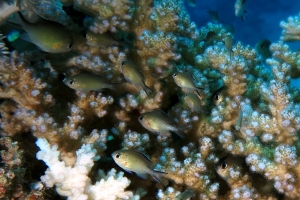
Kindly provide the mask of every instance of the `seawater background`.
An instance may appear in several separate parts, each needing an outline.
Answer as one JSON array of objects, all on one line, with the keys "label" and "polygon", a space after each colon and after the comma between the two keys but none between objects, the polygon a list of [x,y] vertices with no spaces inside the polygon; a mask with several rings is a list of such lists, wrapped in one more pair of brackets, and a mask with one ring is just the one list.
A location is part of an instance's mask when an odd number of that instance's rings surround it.
[{"label": "seawater background", "polygon": [[[269,39],[272,43],[279,41],[282,30],[279,24],[282,20],[286,21],[288,17],[298,15],[300,11],[300,0],[246,0],[246,8],[247,12],[244,16],[244,21],[240,18],[236,17],[234,13],[234,8],[235,0],[196,0],[196,7],[191,7],[185,2],[186,6],[191,18],[197,25],[199,27],[206,25],[210,20],[209,14],[207,12],[209,9],[218,11],[220,23],[233,25],[235,31],[234,38],[235,42],[240,41],[245,45],[255,46],[258,41],[264,39]],[[295,42],[289,42],[287,43],[293,51],[300,51],[300,41]],[[300,88],[300,79],[292,81],[292,85]]]}]

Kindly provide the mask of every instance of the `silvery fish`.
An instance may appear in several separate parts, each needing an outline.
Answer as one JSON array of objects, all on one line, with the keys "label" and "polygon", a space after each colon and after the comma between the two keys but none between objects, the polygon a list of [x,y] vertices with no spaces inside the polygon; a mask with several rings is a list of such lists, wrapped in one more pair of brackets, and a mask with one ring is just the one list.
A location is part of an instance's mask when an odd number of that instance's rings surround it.
[{"label": "silvery fish", "polygon": [[141,88],[145,91],[148,96],[152,91],[149,87],[146,86],[145,82],[145,78],[141,72],[138,68],[133,62],[128,60],[125,60],[121,62],[121,70],[126,80],[127,81],[133,84],[137,89],[141,89]]},{"label": "silvery fish", "polygon": [[197,112],[203,112],[202,105],[200,100],[198,96],[192,93],[187,93],[189,94],[185,94],[183,98],[185,103],[193,110]]},{"label": "silvery fish", "polygon": [[27,32],[20,36],[20,38],[36,45],[43,51],[51,53],[62,53],[67,52],[72,50],[73,46],[73,38],[71,34],[64,26],[60,24],[55,22],[42,19],[38,22],[34,24],[27,22],[20,12],[18,12],[19,19],[21,27]]},{"label": "silvery fish", "polygon": [[170,135],[170,131],[174,132],[182,138],[184,138],[184,136],[181,131],[179,127],[177,127],[175,123],[167,114],[160,110],[153,110],[155,111],[146,112],[140,115],[138,119],[142,126],[151,132],[156,133],[158,133],[164,136],[168,136]]},{"label": "silvery fish", "polygon": [[181,72],[177,72],[173,74],[173,78],[175,82],[178,86],[182,88],[185,93],[193,93],[195,91],[200,95],[201,90],[204,90],[204,88],[200,88],[195,85],[193,81],[194,81],[193,77],[190,74]]},{"label": "silvery fish", "polygon": [[75,76],[66,77],[63,81],[66,85],[73,89],[77,91],[85,92],[94,91],[101,91],[105,88],[106,88],[114,90],[116,89],[111,84],[107,83],[107,82],[104,77],[95,75],[87,74],[86,74],[82,73],[84,74],[73,75]]},{"label": "silvery fish", "polygon": [[191,189],[187,189],[187,190],[181,193],[175,197],[175,200],[187,200],[194,196],[197,192],[195,190]]},{"label": "silvery fish", "polygon": [[113,152],[111,155],[114,160],[116,164],[129,173],[134,172],[140,177],[144,179],[146,179],[148,174],[152,176],[156,181],[160,182],[162,176],[167,173],[164,172],[153,170],[154,164],[151,160],[142,153],[138,151],[128,150],[120,150]]},{"label": "silvery fish", "polygon": [[234,7],[235,9],[235,14],[237,17],[241,17],[244,22],[244,16],[243,18],[244,13],[247,13],[246,9],[245,11],[245,6],[246,0],[236,0]]},{"label": "silvery fish", "polygon": [[240,130],[243,125],[243,112],[242,108],[240,108],[239,115],[235,125],[235,129],[238,130]]},{"label": "silvery fish", "polygon": [[233,43],[233,39],[231,35],[227,35],[224,40],[225,46],[228,51],[229,51],[230,57],[231,59],[232,49]]}]

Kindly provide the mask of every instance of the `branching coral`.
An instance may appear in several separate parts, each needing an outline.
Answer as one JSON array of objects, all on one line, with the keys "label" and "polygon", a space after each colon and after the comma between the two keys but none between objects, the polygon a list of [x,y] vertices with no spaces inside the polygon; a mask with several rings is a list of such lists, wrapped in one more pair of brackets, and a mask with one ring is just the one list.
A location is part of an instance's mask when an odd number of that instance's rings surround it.
[{"label": "branching coral", "polygon": [[[138,199],[144,196],[145,199],[155,196],[159,199],[173,199],[179,194],[190,189],[195,192],[195,199],[278,199],[282,197],[289,199],[299,199],[300,174],[299,156],[300,106],[299,89],[290,87],[291,78],[299,78],[299,52],[294,52],[282,41],[270,45],[271,58],[264,60],[252,46],[245,46],[239,41],[233,43],[231,50],[223,42],[228,35],[235,37],[225,29],[223,25],[209,22],[205,27],[198,28],[190,19],[181,0],[151,1],[108,0],[90,1],[62,1],[68,8],[62,7],[58,1],[25,1],[19,5],[24,15],[36,14],[46,19],[56,21],[70,28],[75,42],[72,52],[53,54],[27,49],[22,52],[12,51],[8,53],[4,44],[0,44],[1,55],[0,60],[0,134],[21,142],[20,136],[37,138],[37,144],[40,149],[36,156],[40,160],[44,161],[48,167],[34,189],[44,183],[45,189],[28,191],[23,193],[43,196],[46,188],[55,187],[57,194],[72,199]],[[154,169],[166,172],[159,184],[149,178],[144,180],[124,172],[116,173],[116,166],[111,157],[111,153],[121,149],[142,151],[155,163]],[[15,183],[17,177],[23,177],[23,172],[14,170],[25,167],[18,164],[23,152],[30,152],[26,149],[18,150],[17,145],[5,136],[4,150],[1,155],[5,163],[0,175],[0,192],[4,196],[3,188],[13,194],[17,187]],[[140,114],[158,109],[168,114],[169,118],[184,135],[184,139],[179,138],[173,133],[168,136],[148,132],[139,122]],[[82,73],[87,73],[105,78],[117,90],[108,90],[83,92],[71,89],[59,79],[63,76],[72,76]],[[189,74],[198,90],[189,92],[199,97],[202,111],[190,109],[183,101],[184,91],[175,84],[171,74],[179,72]],[[122,74],[121,62],[128,59],[138,68],[151,92],[136,89]],[[284,30],[284,41],[297,40],[298,18],[288,18],[288,23],[280,23]],[[82,35],[82,30],[92,32],[97,36],[103,36],[110,41],[102,45],[90,45]],[[242,161],[218,165],[229,156]],[[264,181],[269,190],[260,189],[259,183]],[[221,176],[217,168],[221,166],[225,171]],[[15,174],[14,178],[8,179],[11,171]],[[207,38],[211,33],[213,37]],[[129,190],[124,190],[130,185]]]}]

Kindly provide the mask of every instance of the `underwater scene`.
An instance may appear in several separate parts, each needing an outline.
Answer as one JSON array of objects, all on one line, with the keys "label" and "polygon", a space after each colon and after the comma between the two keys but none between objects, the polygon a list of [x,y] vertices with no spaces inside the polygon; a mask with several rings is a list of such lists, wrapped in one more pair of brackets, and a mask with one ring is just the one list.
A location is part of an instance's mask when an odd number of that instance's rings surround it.
[{"label": "underwater scene", "polygon": [[69,0],[0,0],[0,200],[212,200],[300,200],[300,7],[300,0],[223,0]]}]

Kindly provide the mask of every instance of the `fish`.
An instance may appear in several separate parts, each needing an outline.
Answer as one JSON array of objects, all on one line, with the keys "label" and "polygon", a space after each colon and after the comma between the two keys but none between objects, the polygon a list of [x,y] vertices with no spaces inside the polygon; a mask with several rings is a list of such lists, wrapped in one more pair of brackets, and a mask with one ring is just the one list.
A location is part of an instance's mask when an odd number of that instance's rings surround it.
[{"label": "fish", "polygon": [[246,9],[245,11],[245,6],[246,0],[236,0],[234,7],[235,9],[235,14],[237,17],[241,17],[242,21],[244,21],[244,13],[247,13]]},{"label": "fish", "polygon": [[222,88],[217,89],[213,94],[211,98],[214,104],[217,105],[218,105],[223,101],[224,97],[224,87],[220,87]]},{"label": "fish", "polygon": [[207,12],[209,15],[212,21],[217,22],[219,21],[218,11],[213,10],[209,9]]},{"label": "fish", "polygon": [[168,137],[170,135],[170,131],[174,132],[179,136],[182,138],[184,138],[181,128],[177,127],[175,123],[167,114],[162,111],[158,109],[157,110],[146,112],[140,115],[138,119],[142,126],[146,129],[153,133],[158,133],[166,137]]},{"label": "fish", "polygon": [[181,87],[184,92],[188,92],[191,93],[195,91],[200,95],[202,89],[203,90],[205,89],[195,86],[193,77],[190,74],[181,72],[177,72],[172,75],[172,76],[176,84],[180,87]]},{"label": "fish", "polygon": [[205,42],[206,44],[210,44],[213,40],[216,35],[217,34],[213,31],[209,31],[206,35]]},{"label": "fish", "polygon": [[239,115],[235,125],[235,129],[237,130],[241,130],[240,129],[243,125],[243,112],[242,108],[240,108]]},{"label": "fish", "polygon": [[104,77],[100,76],[82,73],[77,75],[66,77],[65,78],[63,81],[67,86],[77,91],[83,92],[96,91],[101,91],[106,88],[113,90],[115,90],[115,89],[112,84],[107,83],[107,82]]},{"label": "fish", "polygon": [[261,55],[262,55],[263,59],[266,60],[266,59],[271,57],[272,55],[270,50],[269,49],[269,48],[271,44],[271,43],[268,39],[264,39],[260,41],[256,44],[255,48],[257,52]]},{"label": "fish", "polygon": [[[220,177],[230,185],[228,186],[232,185],[227,181],[231,178],[232,171],[239,171],[241,175],[239,176],[244,176],[244,174],[248,174],[248,176],[251,176],[251,180],[253,184],[253,187],[261,194],[267,194],[271,195],[275,197],[280,197],[281,195],[274,189],[274,185],[273,181],[271,181],[265,178],[265,177],[258,173],[252,173],[249,170],[248,166],[246,165],[243,157],[236,157],[228,155],[220,159],[219,161],[214,167],[215,170]],[[240,166],[240,169],[237,169],[238,166]],[[274,198],[277,199],[284,199],[282,198]]]},{"label": "fish", "polygon": [[129,82],[133,84],[137,89],[141,89],[142,88],[146,93],[148,95],[153,92],[145,83],[145,78],[139,69],[132,61],[128,60],[124,60],[122,61],[121,62],[121,70],[127,82]]},{"label": "fish", "polygon": [[193,110],[197,112],[203,112],[202,105],[200,100],[198,96],[193,93],[187,93],[189,94],[185,94],[183,98],[185,103]]},{"label": "fish", "polygon": [[17,5],[13,4],[9,4],[5,1],[1,0],[0,3],[0,26],[2,26],[9,17],[11,15],[14,13],[19,11],[19,9]]},{"label": "fish", "polygon": [[186,0],[189,6],[194,7],[196,6],[196,0]]},{"label": "fish", "polygon": [[220,159],[218,163],[214,165],[215,170],[220,177],[224,180],[227,181],[230,176],[230,172],[229,169],[237,166],[242,164],[243,162],[243,161],[240,157],[236,158],[232,156],[226,156],[221,159]]},{"label": "fish", "polygon": [[138,151],[128,150],[118,150],[114,152],[111,155],[117,165],[129,173],[134,172],[140,177],[144,179],[148,178],[148,174],[152,176],[157,182],[160,182],[164,174],[168,174],[166,172],[158,171],[154,170],[153,168],[155,164],[143,153]]},{"label": "fish", "polygon": [[19,11],[18,13],[19,19],[20,24],[22,28],[27,33],[23,33],[20,37],[21,39],[25,40],[34,44],[43,51],[50,53],[62,53],[71,51],[73,47],[73,37],[69,31],[62,25],[56,22],[45,20],[41,18],[38,22],[33,24],[26,21],[26,20]]},{"label": "fish", "polygon": [[101,34],[97,34],[90,31],[87,31],[86,36],[86,43],[91,46],[97,47],[104,46],[118,46],[121,44],[113,38],[108,32]]},{"label": "fish", "polygon": [[230,57],[231,59],[232,49],[233,43],[233,39],[231,35],[227,35],[224,40],[225,46],[228,51],[229,51]]},{"label": "fish", "polygon": [[194,195],[198,192],[192,189],[187,189],[187,190],[181,193],[175,197],[175,200],[187,200],[194,196]]}]

